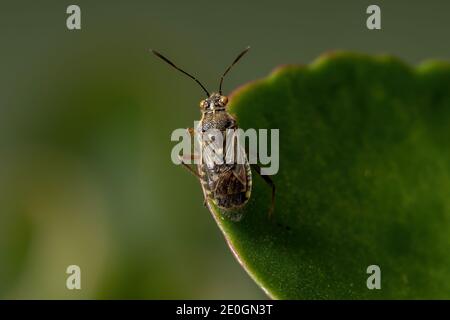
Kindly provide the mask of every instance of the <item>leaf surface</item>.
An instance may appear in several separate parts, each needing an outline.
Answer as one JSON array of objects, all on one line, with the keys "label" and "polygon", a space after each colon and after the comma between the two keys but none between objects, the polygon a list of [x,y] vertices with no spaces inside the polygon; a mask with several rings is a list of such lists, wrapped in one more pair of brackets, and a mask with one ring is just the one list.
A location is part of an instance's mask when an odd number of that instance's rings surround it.
[{"label": "leaf surface", "polygon": [[[209,207],[233,252],[247,272],[270,297],[278,299],[321,299],[450,298],[450,65],[431,61],[415,69],[390,56],[373,57],[349,53],[334,53],[322,57],[309,66],[288,66],[280,68],[266,78],[244,86],[232,95],[229,111],[237,117],[240,128],[280,129],[280,170],[273,178],[277,188],[275,211],[271,222],[266,215],[270,204],[270,188],[253,172],[254,186],[251,199],[243,210],[244,218],[239,222],[229,221],[209,202]],[[381,290],[368,290],[366,283],[369,275],[366,268],[377,264],[381,270]]]}]

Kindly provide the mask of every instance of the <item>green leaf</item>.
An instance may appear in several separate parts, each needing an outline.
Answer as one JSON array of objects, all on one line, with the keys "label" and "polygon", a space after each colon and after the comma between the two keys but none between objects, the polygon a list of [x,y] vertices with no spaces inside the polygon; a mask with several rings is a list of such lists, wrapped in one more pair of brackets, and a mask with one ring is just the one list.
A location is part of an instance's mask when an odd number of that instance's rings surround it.
[{"label": "green leaf", "polygon": [[[270,297],[278,299],[319,299],[450,298],[450,64],[430,62],[414,69],[391,57],[374,57],[345,53],[335,53],[324,56],[310,66],[288,66],[280,68],[268,77],[245,86],[232,95],[230,110],[242,128],[278,128],[280,132],[280,168],[278,174],[272,177],[277,187],[276,205],[273,220],[268,220],[267,213],[270,203],[270,188],[253,171],[254,187],[251,199],[243,210],[244,218],[239,223],[228,220],[210,203],[210,208],[232,251],[249,274]],[[369,275],[366,268],[377,264],[381,269],[381,289],[368,290],[366,283]]]}]

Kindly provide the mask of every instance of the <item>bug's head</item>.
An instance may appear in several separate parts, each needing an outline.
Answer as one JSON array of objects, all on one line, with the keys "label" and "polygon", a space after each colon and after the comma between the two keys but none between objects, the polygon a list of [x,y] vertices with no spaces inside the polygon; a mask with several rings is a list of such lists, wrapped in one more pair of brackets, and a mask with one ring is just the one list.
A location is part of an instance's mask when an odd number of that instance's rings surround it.
[{"label": "bug's head", "polygon": [[200,108],[202,112],[209,112],[214,111],[212,112],[218,111],[225,110],[226,106],[228,102],[228,98],[225,96],[218,93],[212,93],[208,98],[201,101],[200,104]]}]

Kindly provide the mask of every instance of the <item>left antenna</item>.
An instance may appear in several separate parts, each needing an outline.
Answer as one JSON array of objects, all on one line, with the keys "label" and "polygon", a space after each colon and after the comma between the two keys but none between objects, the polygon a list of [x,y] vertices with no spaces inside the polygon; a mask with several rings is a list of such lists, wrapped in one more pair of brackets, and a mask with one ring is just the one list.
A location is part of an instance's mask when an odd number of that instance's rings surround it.
[{"label": "left antenna", "polygon": [[171,61],[160,53],[155,50],[151,49],[150,50],[151,52],[158,57],[170,65],[174,68],[186,75],[192,79],[198,84],[199,84],[202,89],[203,89],[207,96],[208,98],[210,95],[208,91],[202,83],[195,77],[177,66]]}]

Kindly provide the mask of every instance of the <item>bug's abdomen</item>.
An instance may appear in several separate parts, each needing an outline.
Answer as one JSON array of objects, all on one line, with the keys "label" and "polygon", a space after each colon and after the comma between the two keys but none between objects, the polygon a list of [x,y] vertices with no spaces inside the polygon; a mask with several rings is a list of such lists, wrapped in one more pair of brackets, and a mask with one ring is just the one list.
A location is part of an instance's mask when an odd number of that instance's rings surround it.
[{"label": "bug's abdomen", "polygon": [[202,168],[204,178],[202,182],[206,195],[210,199],[219,207],[226,210],[229,209],[238,208],[246,204],[250,197],[252,185],[252,179],[250,167],[248,163],[243,164],[223,165],[216,166],[214,169],[209,169],[206,165]]}]

